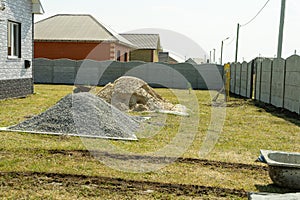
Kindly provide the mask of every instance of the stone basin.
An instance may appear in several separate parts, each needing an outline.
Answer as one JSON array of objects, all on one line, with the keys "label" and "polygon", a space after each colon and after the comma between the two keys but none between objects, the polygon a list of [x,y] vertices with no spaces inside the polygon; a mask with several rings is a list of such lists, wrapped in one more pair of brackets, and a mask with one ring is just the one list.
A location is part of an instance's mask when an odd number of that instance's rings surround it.
[{"label": "stone basin", "polygon": [[264,162],[268,164],[269,170],[269,175],[273,182],[278,186],[300,190],[300,153],[292,152],[273,151],[271,150],[261,150],[261,155],[259,159],[259,160]]}]

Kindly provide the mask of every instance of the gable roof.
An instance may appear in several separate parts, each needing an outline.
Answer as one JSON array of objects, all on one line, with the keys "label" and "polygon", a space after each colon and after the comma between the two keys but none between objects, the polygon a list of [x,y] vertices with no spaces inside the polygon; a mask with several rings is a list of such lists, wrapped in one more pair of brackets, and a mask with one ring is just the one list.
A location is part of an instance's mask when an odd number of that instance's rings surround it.
[{"label": "gable roof", "polygon": [[122,36],[132,43],[133,44],[139,49],[161,49],[160,39],[159,34],[144,34],[126,33],[122,33],[124,34],[119,34]]},{"label": "gable roof", "polygon": [[98,22],[95,18],[90,15],[66,14],[59,14],[48,18],[35,23],[35,31],[34,35],[36,41],[89,41],[94,42],[107,41],[120,43],[126,46],[134,47],[134,45],[124,38],[111,30],[109,30],[102,24]]}]

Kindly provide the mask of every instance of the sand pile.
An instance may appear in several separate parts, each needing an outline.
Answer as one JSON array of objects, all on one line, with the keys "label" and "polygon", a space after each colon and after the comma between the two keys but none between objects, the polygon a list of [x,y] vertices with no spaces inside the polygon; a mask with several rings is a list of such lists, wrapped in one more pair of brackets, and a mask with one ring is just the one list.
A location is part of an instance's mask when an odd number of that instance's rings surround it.
[{"label": "sand pile", "polygon": [[108,83],[103,89],[98,92],[97,96],[98,96],[122,111],[154,111],[175,114],[187,115],[186,110],[184,106],[178,104],[174,105],[170,103],[164,99],[158,94],[145,82],[139,78],[127,76],[123,76],[118,79],[113,83]]},{"label": "sand pile", "polygon": [[139,122],[133,118],[120,111],[93,94],[85,92],[82,93],[70,94],[61,99],[59,102],[45,112],[38,115],[17,125],[7,128],[10,130],[16,130],[32,132],[51,133],[73,135],[91,137],[135,140],[136,138],[135,133],[139,127]]}]

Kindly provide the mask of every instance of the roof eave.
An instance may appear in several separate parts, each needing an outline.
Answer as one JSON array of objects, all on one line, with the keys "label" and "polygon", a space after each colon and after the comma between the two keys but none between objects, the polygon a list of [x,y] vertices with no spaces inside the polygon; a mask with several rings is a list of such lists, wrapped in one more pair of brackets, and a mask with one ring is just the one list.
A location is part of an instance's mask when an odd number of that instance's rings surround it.
[{"label": "roof eave", "polygon": [[158,50],[156,48],[152,48],[140,47],[141,48],[137,48],[137,50]]},{"label": "roof eave", "polygon": [[76,39],[78,40],[74,39],[75,40],[69,39],[34,39],[35,42],[87,42],[96,43],[107,42],[111,42],[112,43],[117,41],[114,40],[82,40]]},{"label": "roof eave", "polygon": [[125,43],[118,40],[113,42],[116,42],[114,43],[120,44],[124,46],[128,47],[132,49],[138,49],[138,47],[132,44]]},{"label": "roof eave", "polygon": [[40,0],[32,0],[32,13],[35,14],[43,14],[45,13],[42,5],[40,2]]},{"label": "roof eave", "polygon": [[69,39],[34,39],[35,42],[78,42],[82,43],[86,42],[97,43],[106,42],[111,43],[115,43],[128,47],[132,49],[138,49],[138,47],[122,42],[121,42],[117,40],[81,40],[77,39],[73,40]]}]

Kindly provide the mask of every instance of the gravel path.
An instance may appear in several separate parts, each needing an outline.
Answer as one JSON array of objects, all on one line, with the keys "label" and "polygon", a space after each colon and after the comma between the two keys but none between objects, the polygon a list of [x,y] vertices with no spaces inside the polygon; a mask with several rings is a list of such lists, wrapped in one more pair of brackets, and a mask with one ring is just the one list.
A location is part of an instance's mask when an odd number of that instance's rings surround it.
[{"label": "gravel path", "polygon": [[133,140],[137,139],[134,133],[139,129],[139,121],[127,115],[104,101],[100,98],[90,93],[84,92],[82,93],[70,94],[61,99],[59,102],[45,112],[38,115],[17,125],[9,127],[10,130],[18,130],[34,132],[39,132],[63,134],[71,134],[80,136],[109,138],[116,139],[129,139]]}]

